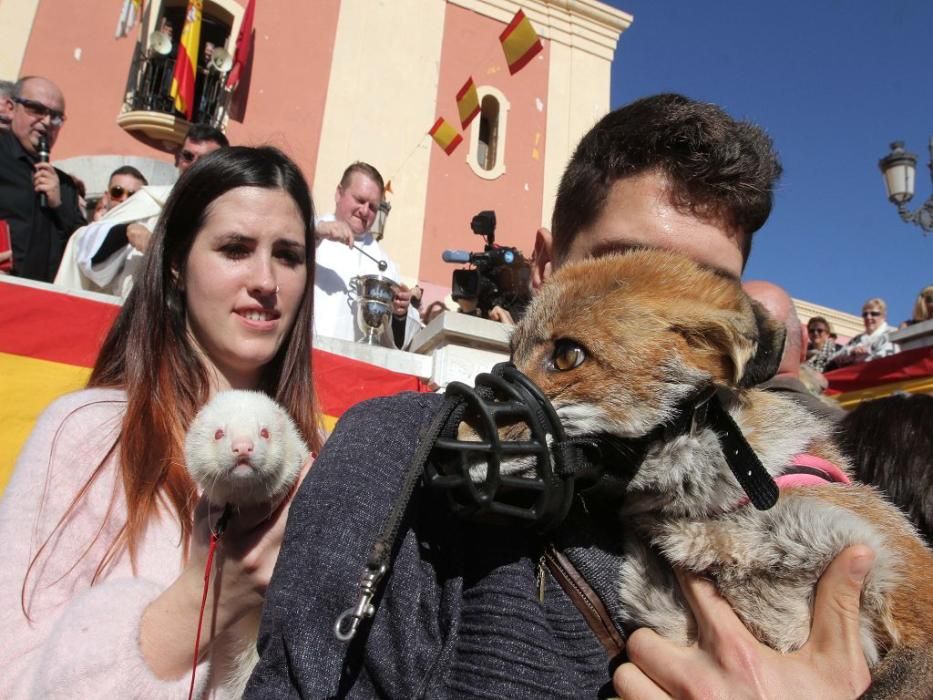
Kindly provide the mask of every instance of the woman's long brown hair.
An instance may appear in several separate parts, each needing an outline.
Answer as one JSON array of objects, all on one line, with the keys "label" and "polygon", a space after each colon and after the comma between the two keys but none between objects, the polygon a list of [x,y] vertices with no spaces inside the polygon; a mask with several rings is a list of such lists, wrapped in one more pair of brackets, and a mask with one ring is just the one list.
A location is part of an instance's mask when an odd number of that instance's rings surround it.
[{"label": "woman's long brown hair", "polygon": [[[258,387],[287,408],[313,452],[320,447],[319,419],[312,384],[311,343],[314,261],[314,211],[308,187],[298,167],[276,148],[220,148],[187,170],[172,190],[150,244],[143,272],[106,337],[87,386],[121,388],[127,394],[127,408],[117,440],[118,466],[127,505],[127,519],[96,569],[95,580],[125,546],[135,569],[138,548],[147,526],[163,502],[176,512],[182,530],[184,557],[190,540],[197,491],[185,468],[183,450],[186,430],[199,408],[207,401],[210,391],[209,377],[188,335],[183,284],[188,253],[199,230],[203,227],[210,205],[223,194],[240,186],[285,190],[299,207],[305,227],[307,283],[293,326],[273,360],[265,367]],[[78,505],[103,467],[108,454],[85,484],[46,541],[44,548]],[[43,549],[30,564],[31,571]]]}]

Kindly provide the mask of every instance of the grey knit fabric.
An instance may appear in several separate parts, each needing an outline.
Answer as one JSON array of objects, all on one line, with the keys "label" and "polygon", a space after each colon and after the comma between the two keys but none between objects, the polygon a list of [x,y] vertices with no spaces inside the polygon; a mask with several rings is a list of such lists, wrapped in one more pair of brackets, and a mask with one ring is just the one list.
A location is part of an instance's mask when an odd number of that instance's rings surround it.
[{"label": "grey knit fabric", "polygon": [[[347,697],[426,698],[470,697],[485,698],[605,697],[612,694],[610,663],[606,653],[578,611],[555,582],[546,575],[544,603],[539,602],[536,572],[542,541],[521,529],[483,527],[461,521],[450,514],[442,497],[419,486],[399,535],[399,546],[374,617],[350,644],[339,643],[332,630],[339,614],[354,604],[369,551],[388,517],[417,445],[416,438],[437,412],[441,397],[429,394],[406,394],[362,403],[344,414],[293,502],[281,554],[268,591],[259,639],[260,660],[245,694],[246,699]],[[611,577],[618,558],[584,546],[567,549],[578,566],[598,579],[594,585],[605,598],[612,595]]]}]

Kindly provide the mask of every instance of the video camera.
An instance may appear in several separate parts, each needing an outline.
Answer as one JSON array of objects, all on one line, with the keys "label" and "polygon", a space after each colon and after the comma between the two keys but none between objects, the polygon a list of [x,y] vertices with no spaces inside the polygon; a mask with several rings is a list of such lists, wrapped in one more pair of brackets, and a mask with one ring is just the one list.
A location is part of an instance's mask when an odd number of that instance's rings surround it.
[{"label": "video camera", "polygon": [[445,250],[442,255],[443,261],[451,263],[466,263],[474,267],[454,271],[452,277],[452,297],[461,307],[461,311],[487,318],[491,309],[498,305],[508,311],[516,321],[521,318],[530,299],[530,264],[516,248],[495,245],[496,216],[494,210],[480,211],[471,221],[471,230],[485,239],[483,252],[470,252],[459,250]]}]

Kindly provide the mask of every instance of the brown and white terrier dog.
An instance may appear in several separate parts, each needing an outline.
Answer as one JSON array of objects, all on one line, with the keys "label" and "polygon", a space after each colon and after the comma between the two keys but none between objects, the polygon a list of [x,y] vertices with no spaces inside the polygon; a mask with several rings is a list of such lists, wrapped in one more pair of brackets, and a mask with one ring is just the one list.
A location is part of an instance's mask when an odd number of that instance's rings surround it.
[{"label": "brown and white terrier dog", "polygon": [[[649,445],[618,506],[625,559],[618,590],[628,630],[647,625],[668,638],[686,643],[695,637],[695,624],[672,574],[671,564],[711,578],[742,620],[764,644],[785,653],[801,647],[809,636],[815,584],[829,563],[847,546],[861,542],[872,548],[877,560],[862,589],[861,640],[874,679],[869,697],[933,697],[933,558],[903,514],[868,485],[831,483],[782,489],[776,505],[767,511],[753,507],[728,466],[714,428],[702,426]],[[748,387],[773,375],[780,360],[784,333],[780,325],[745,295],[737,281],[673,253],[640,250],[564,266],[544,286],[513,336],[513,361],[549,397],[570,437],[607,434],[626,439],[641,438],[676,416],[685,399],[714,384],[720,399],[769,474],[776,477],[787,470],[798,454],[808,453],[850,471],[833,440],[833,427],[782,395]]]}]

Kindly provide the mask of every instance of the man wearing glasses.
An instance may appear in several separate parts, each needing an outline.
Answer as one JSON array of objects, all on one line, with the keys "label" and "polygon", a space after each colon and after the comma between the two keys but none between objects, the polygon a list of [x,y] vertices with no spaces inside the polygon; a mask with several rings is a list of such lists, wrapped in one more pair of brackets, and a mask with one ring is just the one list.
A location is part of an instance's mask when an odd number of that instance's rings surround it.
[{"label": "man wearing glasses", "polygon": [[69,237],[85,220],[79,206],[75,182],[65,173],[40,160],[39,143],[44,137],[50,150],[54,146],[65,119],[63,94],[55,84],[42,77],[28,76],[14,84],[12,95],[4,101],[11,116],[10,131],[0,131],[0,220],[6,221],[10,230],[11,252],[1,255],[12,256],[12,274],[36,280],[52,282]]},{"label": "man wearing glasses", "polygon": [[[108,211],[100,220],[78,230],[70,241],[55,280],[57,285],[112,294],[125,298],[132,287],[134,275],[140,270],[152,231],[171,190],[171,186],[145,186]],[[190,128],[180,149],[176,152],[175,161],[180,175],[202,157],[222,147],[229,146],[229,141],[221,131],[208,125],[196,124]]]}]

